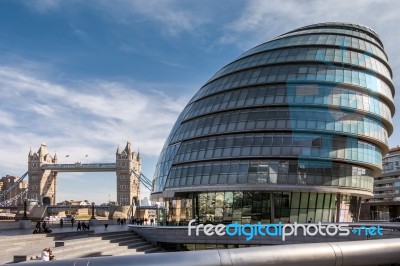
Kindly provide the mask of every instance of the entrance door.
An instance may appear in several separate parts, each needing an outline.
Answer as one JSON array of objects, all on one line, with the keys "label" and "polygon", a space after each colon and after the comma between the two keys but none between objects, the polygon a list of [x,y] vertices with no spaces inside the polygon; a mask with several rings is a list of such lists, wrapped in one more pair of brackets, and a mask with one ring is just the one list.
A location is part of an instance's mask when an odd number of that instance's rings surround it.
[{"label": "entrance door", "polygon": [[51,201],[50,197],[44,197],[43,200],[43,205],[46,206],[50,206],[51,205]]}]

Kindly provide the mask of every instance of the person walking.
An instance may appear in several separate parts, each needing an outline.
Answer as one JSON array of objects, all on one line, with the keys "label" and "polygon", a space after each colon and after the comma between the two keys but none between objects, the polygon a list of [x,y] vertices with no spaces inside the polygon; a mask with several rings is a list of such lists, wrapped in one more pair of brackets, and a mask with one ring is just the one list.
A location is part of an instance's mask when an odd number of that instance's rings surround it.
[{"label": "person walking", "polygon": [[60,220],[60,227],[63,228],[63,226],[64,222],[62,218]]},{"label": "person walking", "polygon": [[75,218],[73,217],[72,216],[71,221],[72,227],[74,227]]},{"label": "person walking", "polygon": [[43,232],[46,232],[46,229],[47,225],[45,221],[42,223],[42,226]]},{"label": "person walking", "polygon": [[82,230],[81,223],[79,220],[77,226],[77,231],[81,231]]}]

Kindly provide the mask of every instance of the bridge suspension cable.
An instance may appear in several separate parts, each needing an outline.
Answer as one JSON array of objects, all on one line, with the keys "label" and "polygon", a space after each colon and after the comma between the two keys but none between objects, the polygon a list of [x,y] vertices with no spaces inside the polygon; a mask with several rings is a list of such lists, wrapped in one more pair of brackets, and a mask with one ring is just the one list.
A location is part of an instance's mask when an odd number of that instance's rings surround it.
[{"label": "bridge suspension cable", "polygon": [[0,198],[4,197],[7,193],[14,189],[18,184],[24,180],[24,179],[28,174],[28,172],[27,172],[21,176],[14,184],[2,192],[0,194]]},{"label": "bridge suspension cable", "polygon": [[28,188],[27,188],[21,192],[17,195],[16,195],[12,198],[9,199],[2,202],[0,202],[0,207],[5,207],[9,205],[11,203],[19,198],[21,198],[28,194]]},{"label": "bridge suspension cable", "polygon": [[136,171],[132,170],[132,171],[137,178],[138,178],[140,183],[144,185],[150,192],[152,189],[152,182],[144,175],[142,173],[138,174]]}]

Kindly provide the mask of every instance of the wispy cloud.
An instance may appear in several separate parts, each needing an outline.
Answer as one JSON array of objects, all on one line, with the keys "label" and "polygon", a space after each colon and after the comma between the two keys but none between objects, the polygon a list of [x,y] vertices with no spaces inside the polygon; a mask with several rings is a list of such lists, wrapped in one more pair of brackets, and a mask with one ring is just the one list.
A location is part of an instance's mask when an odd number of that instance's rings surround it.
[{"label": "wispy cloud", "polygon": [[[1,125],[0,156],[5,159],[0,160],[0,167],[4,166],[27,169],[23,159],[26,155],[30,145],[35,151],[42,141],[46,141],[50,150],[57,151],[61,159],[65,162],[69,160],[82,160],[85,154],[90,154],[89,161],[114,161],[114,154],[117,144],[123,144],[129,137],[133,141],[135,148],[140,148],[142,154],[157,157],[165,139],[174,122],[190,96],[183,96],[178,99],[174,99],[164,94],[150,91],[142,92],[131,83],[126,84],[101,80],[91,80],[71,82],[67,85],[59,84],[31,72],[25,72],[20,69],[0,66],[0,94],[4,103],[0,107]],[[63,158],[68,153],[71,157]]]},{"label": "wispy cloud", "polygon": [[131,0],[127,1],[123,0],[115,1],[110,2],[110,1],[103,0],[95,2],[98,4],[94,7],[105,15],[117,22],[122,23],[127,25],[142,21],[146,23],[149,22],[155,22],[165,35],[172,36],[176,36],[182,32],[191,33],[195,33],[195,30],[208,20],[197,15],[191,10],[180,5],[179,1],[171,0],[160,1],[154,0],[140,1],[142,0]]},{"label": "wispy cloud", "polygon": [[59,9],[62,3],[62,1],[60,0],[37,0],[35,1],[24,1],[24,3],[34,10],[35,10],[41,13],[45,13]]}]

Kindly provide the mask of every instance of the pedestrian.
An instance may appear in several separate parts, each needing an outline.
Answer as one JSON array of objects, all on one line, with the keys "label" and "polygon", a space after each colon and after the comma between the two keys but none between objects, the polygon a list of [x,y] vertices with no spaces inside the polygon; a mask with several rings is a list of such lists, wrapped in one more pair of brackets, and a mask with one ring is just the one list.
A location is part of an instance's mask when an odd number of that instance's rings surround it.
[{"label": "pedestrian", "polygon": [[71,221],[72,227],[74,227],[75,218],[73,217],[72,216]]},{"label": "pedestrian", "polygon": [[86,231],[86,226],[85,222],[82,221],[81,226],[83,231]]},{"label": "pedestrian", "polygon": [[145,224],[147,225],[148,220],[147,217],[144,219]]},{"label": "pedestrian", "polygon": [[41,225],[40,221],[37,221],[35,228],[35,231],[33,232],[40,233],[41,231]]},{"label": "pedestrian", "polygon": [[79,220],[77,226],[77,231],[81,231],[82,230],[81,226],[81,222]]},{"label": "pedestrian", "polygon": [[64,222],[62,218],[60,220],[60,227],[63,228],[63,226]]},{"label": "pedestrian", "polygon": [[152,217],[150,220],[151,225],[153,226],[154,224],[154,219]]}]

